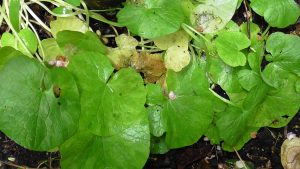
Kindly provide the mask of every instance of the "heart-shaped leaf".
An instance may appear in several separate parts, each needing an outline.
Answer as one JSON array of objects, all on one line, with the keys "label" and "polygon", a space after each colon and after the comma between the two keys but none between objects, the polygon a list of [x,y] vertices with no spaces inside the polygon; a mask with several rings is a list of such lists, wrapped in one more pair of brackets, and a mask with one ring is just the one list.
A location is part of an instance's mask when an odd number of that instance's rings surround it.
[{"label": "heart-shaped leaf", "polygon": [[273,27],[283,28],[295,23],[299,17],[300,15],[300,9],[297,3],[293,0],[272,0],[274,1],[266,0],[251,0],[251,7],[255,12],[264,17],[265,20]]},{"label": "heart-shaped leaf", "polygon": [[80,108],[79,96],[76,84],[70,73],[64,69],[58,68],[48,70],[35,60],[22,56],[20,56],[8,61],[0,73],[0,116],[0,130],[16,142],[21,145],[32,150],[41,150],[45,151],[57,147],[74,134],[78,127]]},{"label": "heart-shaped leaf", "polygon": [[196,142],[207,129],[211,122],[212,122],[213,114],[211,98],[212,96],[208,93],[209,85],[203,70],[200,66],[195,60],[193,63],[182,71],[178,73],[172,71],[168,71],[167,76],[167,83],[169,94],[169,98],[164,105],[163,116],[167,122],[166,138],[166,142],[169,148],[176,148],[184,146],[190,145]]},{"label": "heart-shaped leaf", "polygon": [[184,19],[184,15],[182,9],[180,0],[144,0],[144,2],[140,4],[130,3],[128,2],[122,10],[117,14],[118,22],[121,24],[128,27],[131,32],[145,38],[155,38],[163,36],[177,31],[180,27]]},{"label": "heart-shaped leaf", "polygon": [[[113,68],[107,57],[100,53],[84,51],[72,56],[68,68],[75,75],[81,96],[82,113],[80,127],[80,132],[61,147],[62,159],[62,167],[81,168],[141,168],[144,164],[149,154],[150,138],[148,116],[144,106],[146,99],[146,92],[143,81],[140,75],[132,69],[122,69],[113,75]],[[87,69],[79,69],[84,67]],[[118,158],[114,157],[118,154]],[[84,130],[87,132],[82,132]]]},{"label": "heart-shaped leaf", "polygon": [[284,34],[279,32],[273,34],[268,37],[266,44],[266,50],[272,55],[268,55],[267,60],[279,67],[290,72],[300,76],[300,54],[299,56],[300,50],[300,37],[293,35]]},{"label": "heart-shaped leaf", "polygon": [[245,34],[244,34],[240,32],[224,32],[220,33],[215,41],[217,49],[217,51],[221,59],[227,64],[233,67],[242,66],[246,65],[246,56],[240,50],[244,49],[250,46],[250,41]]}]

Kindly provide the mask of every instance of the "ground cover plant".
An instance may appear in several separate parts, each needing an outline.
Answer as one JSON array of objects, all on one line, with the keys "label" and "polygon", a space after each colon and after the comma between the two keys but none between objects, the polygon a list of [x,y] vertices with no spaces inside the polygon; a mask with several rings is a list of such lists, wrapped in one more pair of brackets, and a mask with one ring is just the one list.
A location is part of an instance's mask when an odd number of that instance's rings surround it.
[{"label": "ground cover plant", "polygon": [[[286,126],[299,110],[300,104],[300,36],[279,32],[269,33],[270,28],[284,28],[296,23],[300,15],[300,8],[294,0],[252,0],[248,1],[230,0],[127,0],[120,9],[110,8],[104,10],[117,10],[117,22],[110,21],[95,11],[87,8],[89,1],[69,0],[22,1],[16,0],[3,0],[0,9],[0,23],[7,26],[7,31],[1,35],[0,62],[0,131],[25,148],[38,151],[61,152],[61,168],[142,168],[150,153],[163,154],[172,149],[188,146],[198,141],[202,136],[206,136],[211,144],[220,145],[224,151],[236,151],[242,148],[256,133],[261,127],[270,127],[277,128]],[[91,19],[106,23],[115,30],[115,46],[105,46],[105,39],[100,40],[99,35],[90,28]],[[46,25],[31,9],[31,5],[37,5],[56,18]],[[231,20],[234,14],[241,5],[247,9],[246,15],[247,21],[239,25]],[[269,25],[263,30],[252,20],[252,13],[262,16]],[[37,30],[37,26],[42,28],[48,37],[43,39]],[[120,27],[126,27],[128,31],[121,34],[116,30]],[[218,92],[216,88],[222,88],[222,93]]]}]

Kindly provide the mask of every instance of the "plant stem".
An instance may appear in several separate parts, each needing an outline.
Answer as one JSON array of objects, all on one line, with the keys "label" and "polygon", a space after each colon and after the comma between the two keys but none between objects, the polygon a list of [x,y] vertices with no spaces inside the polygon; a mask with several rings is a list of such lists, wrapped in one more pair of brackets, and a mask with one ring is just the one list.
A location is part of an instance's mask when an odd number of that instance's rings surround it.
[{"label": "plant stem", "polygon": [[263,40],[264,38],[265,40],[265,36],[266,36],[268,32],[271,27],[269,24],[268,26],[262,34],[261,36]]},{"label": "plant stem", "polygon": [[209,91],[215,96],[224,102],[231,105],[235,106],[235,104],[228,100],[224,98],[219,95],[214,91],[210,88],[209,87]]},{"label": "plant stem", "polygon": [[250,23],[250,17],[251,15],[249,10],[248,9],[248,5],[246,0],[243,0],[245,10],[246,14],[247,24],[247,33],[249,40],[251,38]]},{"label": "plant stem", "polygon": [[0,6],[0,13],[4,14],[3,15],[3,17],[5,21],[8,26],[12,31],[17,40],[20,42],[21,46],[25,49],[26,53],[30,54],[29,55],[29,57],[33,58],[34,57],[31,53],[27,47],[24,43],[23,41],[18,34],[11,24],[10,21],[4,12],[1,5]]}]

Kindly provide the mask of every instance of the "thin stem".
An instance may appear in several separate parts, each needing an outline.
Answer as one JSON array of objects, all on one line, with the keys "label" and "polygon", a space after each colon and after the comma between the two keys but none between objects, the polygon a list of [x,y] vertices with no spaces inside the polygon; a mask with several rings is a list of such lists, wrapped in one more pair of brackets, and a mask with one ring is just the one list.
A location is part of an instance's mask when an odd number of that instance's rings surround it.
[{"label": "thin stem", "polygon": [[43,21],[41,21],[41,19],[28,7],[30,6],[27,6],[24,2],[24,6],[25,8],[34,19],[38,22],[39,22],[39,23],[46,31],[51,32],[51,30],[48,26],[43,23]]},{"label": "thin stem", "polygon": [[190,26],[184,23],[182,25],[183,29],[185,26],[187,28],[198,35],[207,42],[211,43],[210,42],[205,36],[204,36],[200,33]]},{"label": "thin stem", "polygon": [[235,104],[231,102],[231,101],[224,98],[218,94],[210,88],[209,87],[209,91],[215,96],[224,102],[231,105],[235,106]]},{"label": "thin stem", "polygon": [[30,54],[29,55],[29,57],[33,58],[33,56],[27,47],[24,43],[22,39],[20,37],[16,31],[13,27],[8,18],[4,13],[3,8],[2,10],[2,6],[0,6],[0,13],[4,14],[3,15],[3,17],[6,23],[13,33],[16,38],[20,43],[23,48],[25,49],[26,53]]},{"label": "thin stem", "polygon": [[247,33],[249,40],[251,38],[250,25],[250,17],[251,15],[249,10],[248,9],[248,5],[246,0],[243,0],[244,6],[246,12],[247,26]]},{"label": "thin stem", "polygon": [[86,22],[86,27],[89,28],[90,16],[90,14],[88,13],[90,13],[87,6],[85,2],[81,0],[81,3],[86,13],[86,20],[85,24]]},{"label": "thin stem", "polygon": [[241,157],[235,148],[234,146],[233,148],[239,159],[242,163],[245,169],[248,169],[245,163],[242,159]]},{"label": "thin stem", "polygon": [[268,26],[262,34],[262,39],[264,39],[268,32],[271,27],[269,24]]}]

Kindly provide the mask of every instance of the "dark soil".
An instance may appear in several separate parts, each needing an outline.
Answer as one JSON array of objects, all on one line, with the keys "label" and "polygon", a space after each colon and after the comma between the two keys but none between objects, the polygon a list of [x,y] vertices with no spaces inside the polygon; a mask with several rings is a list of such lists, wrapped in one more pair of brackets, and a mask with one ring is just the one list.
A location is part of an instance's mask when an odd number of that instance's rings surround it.
[{"label": "dark soil", "polygon": [[[233,168],[229,161],[230,161],[239,159],[236,153],[231,153],[223,151],[217,146],[211,144],[202,137],[198,142],[191,146],[173,150],[163,155],[150,155],[144,169],[224,169]],[[277,129],[267,128],[263,128],[258,131],[256,138],[248,142],[238,153],[243,160],[254,166],[255,169],[281,169],[283,168],[280,161],[280,148],[288,132],[292,132],[299,136],[300,136],[300,111],[286,127]],[[37,152],[28,150],[20,146],[0,132],[0,169],[12,169],[24,166],[32,168],[59,168],[59,162],[60,156],[58,152],[51,153],[49,152]],[[92,20],[92,26],[93,30],[101,30],[102,34],[114,34],[112,28],[108,25],[97,22]],[[238,24],[246,21],[244,14],[245,11],[243,5],[235,14],[234,19]],[[300,35],[300,24],[297,24],[282,30],[272,29],[269,31],[282,31],[288,33],[294,33]],[[253,15],[253,22],[258,23],[262,31],[266,29],[267,25],[262,18],[256,15]],[[42,9],[35,9],[41,18],[47,18],[46,23],[53,19],[50,15],[41,10]],[[115,13],[104,13],[105,17],[115,21]],[[39,30],[40,36],[45,38],[49,36],[43,30]],[[109,46],[115,46],[113,39],[108,39],[107,44]],[[0,27],[0,34],[6,30],[6,26]],[[126,32],[125,28],[119,28],[117,32]],[[299,4],[300,4],[300,0],[296,0]]]}]

